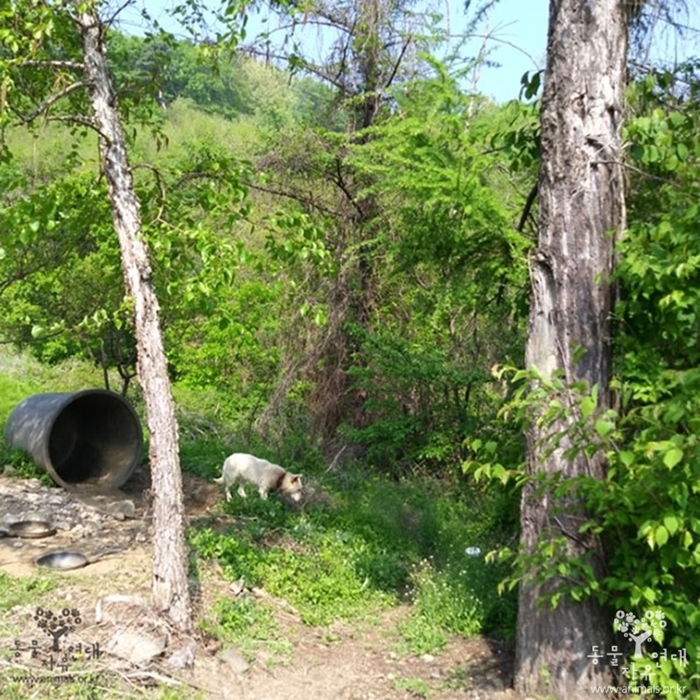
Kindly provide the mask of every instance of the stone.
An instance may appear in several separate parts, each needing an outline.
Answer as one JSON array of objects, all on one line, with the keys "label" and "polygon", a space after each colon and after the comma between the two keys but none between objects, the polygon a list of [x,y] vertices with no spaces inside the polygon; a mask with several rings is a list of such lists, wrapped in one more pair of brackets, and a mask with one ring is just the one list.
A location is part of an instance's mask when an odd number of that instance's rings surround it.
[{"label": "stone", "polygon": [[235,675],[243,675],[250,667],[250,666],[246,659],[235,648],[229,648],[219,653],[218,657],[222,663],[226,663]]},{"label": "stone", "polygon": [[109,505],[107,511],[115,518],[119,520],[130,519],[134,519],[136,515],[136,508],[134,502],[128,499],[122,501],[118,501]]},{"label": "stone", "polygon": [[108,640],[105,646],[106,652],[119,658],[126,660],[135,665],[140,665],[162,654],[167,642],[165,635],[156,636],[129,630],[119,630]]},{"label": "stone", "polygon": [[168,665],[176,669],[183,669],[192,667],[194,664],[196,648],[195,642],[191,640],[181,648],[172,653],[167,660]]}]

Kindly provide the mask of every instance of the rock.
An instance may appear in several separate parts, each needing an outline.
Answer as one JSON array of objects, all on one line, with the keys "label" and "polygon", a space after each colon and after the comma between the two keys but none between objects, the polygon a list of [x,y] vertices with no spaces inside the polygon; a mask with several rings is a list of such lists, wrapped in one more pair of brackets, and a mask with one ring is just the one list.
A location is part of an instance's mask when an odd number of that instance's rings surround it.
[{"label": "rock", "polygon": [[125,500],[113,503],[108,506],[107,511],[115,518],[119,520],[130,519],[134,519],[136,515],[136,508],[133,500]]},{"label": "rock", "polygon": [[236,675],[243,675],[250,667],[249,663],[246,660],[236,649],[230,648],[220,653],[218,657],[220,661],[228,665],[232,672]]},{"label": "rock", "polygon": [[166,637],[150,635],[146,633],[127,630],[119,630],[106,643],[104,650],[108,653],[128,661],[133,664],[139,665],[161,655],[166,645]]},{"label": "rock", "polygon": [[194,663],[195,657],[196,645],[193,640],[189,640],[183,647],[173,652],[167,660],[168,665],[176,669],[183,669],[192,667]]},{"label": "rock", "polygon": [[39,510],[27,515],[24,519],[28,521],[37,522],[51,522],[52,518],[51,512],[47,509],[43,510]]},{"label": "rock", "polygon": [[98,625],[103,622],[108,622],[117,623],[128,614],[129,618],[134,619],[142,616],[147,607],[146,601],[142,597],[135,595],[130,595],[112,594],[99,598],[95,607],[95,621]]}]

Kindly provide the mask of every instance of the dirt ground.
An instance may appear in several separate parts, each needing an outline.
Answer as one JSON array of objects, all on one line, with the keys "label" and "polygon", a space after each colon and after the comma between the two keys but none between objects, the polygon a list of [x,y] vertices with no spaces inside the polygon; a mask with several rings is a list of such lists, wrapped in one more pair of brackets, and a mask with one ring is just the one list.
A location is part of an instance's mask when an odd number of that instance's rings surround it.
[{"label": "dirt ground", "polygon": [[[425,697],[434,700],[519,700],[511,689],[512,653],[501,643],[484,638],[454,638],[440,654],[417,656],[396,652],[396,624],[409,610],[400,606],[389,610],[372,622],[334,624],[329,629],[304,626],[292,609],[268,598],[275,608],[278,623],[288,644],[282,654],[263,649],[248,664],[235,650],[225,649],[215,641],[199,638],[192,669],[177,669],[158,653],[153,659],[120,658],[107,652],[90,662],[95,684],[113,688],[117,677],[125,697],[141,696],[147,685],[178,685],[184,688],[183,697],[253,700],[400,700]],[[150,584],[150,548],[142,533],[148,529],[144,476],[138,473],[121,492],[106,495],[83,491],[69,494],[95,513],[105,511],[106,501],[131,501],[135,507],[129,518],[105,516],[100,522],[99,549],[117,545],[121,551],[76,570],[45,574],[60,580],[52,594],[58,603],[82,614],[80,627],[59,641],[98,645],[103,650],[113,647],[115,638],[130,628],[143,635],[132,642],[139,649],[159,640],[169,643],[166,653],[177,645],[169,631],[147,612]],[[17,648],[9,660],[0,656],[0,669],[29,673],[46,673],[46,653],[31,651],[45,643],[38,628],[36,605],[19,605],[4,613],[0,622],[0,651]],[[0,538],[0,570],[21,578],[36,575],[35,558],[46,551],[77,548],[72,531],[60,531],[50,538],[18,541],[13,538]],[[222,498],[216,485],[185,474],[187,515],[191,520],[215,514]],[[214,562],[201,567],[195,605],[200,616],[221,595],[235,595]],[[96,542],[82,543],[82,550],[96,551]],[[249,594],[266,595],[261,590]]]}]

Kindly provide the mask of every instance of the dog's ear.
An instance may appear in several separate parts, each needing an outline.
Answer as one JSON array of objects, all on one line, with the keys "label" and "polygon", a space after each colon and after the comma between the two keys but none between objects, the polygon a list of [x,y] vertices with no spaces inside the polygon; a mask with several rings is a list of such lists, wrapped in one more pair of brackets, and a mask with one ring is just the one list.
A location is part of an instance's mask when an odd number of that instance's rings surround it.
[{"label": "dog's ear", "polygon": [[301,475],[292,475],[291,482],[292,483],[297,483],[301,485]]}]

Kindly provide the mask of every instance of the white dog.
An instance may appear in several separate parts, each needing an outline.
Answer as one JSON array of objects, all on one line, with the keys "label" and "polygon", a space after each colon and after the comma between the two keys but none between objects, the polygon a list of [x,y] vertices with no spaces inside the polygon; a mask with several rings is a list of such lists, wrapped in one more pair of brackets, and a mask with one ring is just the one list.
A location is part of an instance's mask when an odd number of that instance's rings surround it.
[{"label": "white dog", "polygon": [[[270,491],[280,493],[289,497],[295,501],[301,500],[302,492],[301,476],[288,472],[282,467],[249,454],[239,453],[234,453],[225,460],[222,470],[222,476],[214,481],[224,485],[227,503],[231,500],[230,488],[238,481],[251,483],[257,486],[261,498],[266,500]],[[246,498],[245,485],[241,483],[238,488],[238,494],[242,497]]]}]

